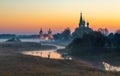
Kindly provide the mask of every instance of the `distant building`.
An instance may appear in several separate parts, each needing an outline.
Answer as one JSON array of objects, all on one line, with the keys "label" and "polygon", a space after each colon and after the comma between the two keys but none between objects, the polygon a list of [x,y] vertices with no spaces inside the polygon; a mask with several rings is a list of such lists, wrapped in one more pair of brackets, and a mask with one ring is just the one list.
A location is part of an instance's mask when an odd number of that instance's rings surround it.
[{"label": "distant building", "polygon": [[83,34],[92,32],[93,31],[89,26],[89,22],[87,22],[83,19],[82,12],[80,15],[79,27],[75,29],[75,30],[72,34],[72,35],[74,38],[78,37],[82,37],[83,35]]},{"label": "distant building", "polygon": [[42,40],[53,40],[54,38],[52,34],[52,30],[50,29],[49,29],[47,34],[43,32],[42,28],[41,28],[39,33],[41,41]]}]

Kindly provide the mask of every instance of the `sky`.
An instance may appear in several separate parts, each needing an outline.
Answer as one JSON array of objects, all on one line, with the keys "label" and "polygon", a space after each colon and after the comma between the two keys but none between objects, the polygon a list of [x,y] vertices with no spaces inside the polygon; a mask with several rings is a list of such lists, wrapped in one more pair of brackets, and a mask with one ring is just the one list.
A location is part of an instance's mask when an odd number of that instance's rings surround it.
[{"label": "sky", "polygon": [[25,34],[38,34],[41,27],[46,33],[49,28],[53,29],[53,33],[60,32],[64,30],[64,29],[68,27],[73,31],[77,28],[79,23],[80,14],[82,11],[84,19],[90,23],[90,27],[96,30],[99,28],[109,28],[107,29],[111,32],[114,32],[119,29],[120,29],[120,0],[0,0],[0,33],[6,33]]}]

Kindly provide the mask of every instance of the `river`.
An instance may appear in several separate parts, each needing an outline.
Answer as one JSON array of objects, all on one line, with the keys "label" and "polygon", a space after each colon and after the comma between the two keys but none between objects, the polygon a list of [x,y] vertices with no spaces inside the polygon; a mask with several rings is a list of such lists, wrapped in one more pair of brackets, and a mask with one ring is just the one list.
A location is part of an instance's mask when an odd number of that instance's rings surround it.
[{"label": "river", "polygon": [[[66,59],[64,58],[63,58],[61,54],[56,51],[58,49],[64,49],[65,47],[66,46],[62,46],[53,44],[49,44],[46,42],[42,43],[44,45],[52,45],[57,47],[57,49],[41,50],[27,51],[22,52],[22,54],[28,55],[37,56],[45,58],[48,58],[48,55],[50,55],[50,58],[55,59]],[[38,43],[42,40],[38,39],[21,39],[22,42],[36,42]],[[0,39],[0,43],[7,41],[9,39]]]},{"label": "river", "polygon": [[[63,46],[53,45],[57,47],[57,49],[54,49],[50,50],[52,49],[47,50],[43,50],[31,51],[26,51],[22,52],[22,54],[36,56],[46,58],[48,58],[50,56],[51,59],[64,59],[61,54],[56,51],[58,49],[62,49],[66,47]],[[49,43],[49,45],[50,45],[50,44]]]}]

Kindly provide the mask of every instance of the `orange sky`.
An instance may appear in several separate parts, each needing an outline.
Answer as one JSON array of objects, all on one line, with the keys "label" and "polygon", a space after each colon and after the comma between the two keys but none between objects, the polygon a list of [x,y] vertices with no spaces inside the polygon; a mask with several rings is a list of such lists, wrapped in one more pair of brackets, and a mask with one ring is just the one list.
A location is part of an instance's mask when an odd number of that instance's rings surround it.
[{"label": "orange sky", "polygon": [[10,0],[1,0],[0,3],[0,33],[7,33],[26,34],[38,34],[38,33],[41,27],[42,28],[46,31],[45,32],[50,28],[54,30],[53,31],[54,33],[63,31],[65,28],[70,27],[70,29],[73,31],[77,26],[78,28],[80,14],[81,10],[83,13],[84,19],[90,22],[90,27],[94,29],[95,30],[99,28],[107,28],[111,31],[115,31],[118,29],[120,29],[120,9],[119,11],[120,4],[119,6],[120,1],[118,0],[85,0],[87,1],[83,0]]}]

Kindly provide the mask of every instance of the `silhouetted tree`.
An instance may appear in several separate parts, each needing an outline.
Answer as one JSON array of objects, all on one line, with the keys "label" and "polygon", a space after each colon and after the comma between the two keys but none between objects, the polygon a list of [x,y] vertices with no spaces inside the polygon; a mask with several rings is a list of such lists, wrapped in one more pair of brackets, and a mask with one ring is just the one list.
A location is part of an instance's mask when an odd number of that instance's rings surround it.
[{"label": "silhouetted tree", "polygon": [[120,34],[116,33],[112,39],[112,41],[111,39],[112,43],[115,48],[119,48],[120,46]]},{"label": "silhouetted tree", "polygon": [[66,48],[68,51],[69,52],[72,54],[76,54],[75,55],[80,53],[82,51],[78,49],[82,48],[82,39],[80,38],[75,38]]},{"label": "silhouetted tree", "polygon": [[69,28],[66,28],[61,34],[63,39],[66,40],[70,39],[71,32]]},{"label": "silhouetted tree", "polygon": [[120,29],[115,32],[119,34],[120,34]]},{"label": "silhouetted tree", "polygon": [[59,33],[55,34],[53,36],[55,40],[61,40],[62,39],[62,35]]},{"label": "silhouetted tree", "polygon": [[106,41],[106,37],[102,34],[99,32],[95,32],[97,31],[87,34],[84,34],[82,38],[76,38],[65,48],[69,50],[67,51],[69,51],[73,54],[78,54],[87,50],[93,50],[95,47],[95,49],[98,48],[99,49],[100,47],[100,49],[105,47]]},{"label": "silhouetted tree", "polygon": [[104,36],[108,35],[109,32],[107,28],[102,29],[104,28],[100,28],[99,27],[98,32],[100,32],[104,35],[106,35]]},{"label": "silhouetted tree", "polygon": [[94,32],[93,35],[94,35],[93,39],[94,37],[93,44],[94,42],[93,46],[96,47],[104,47],[106,43],[106,37],[99,32]]},{"label": "silhouetted tree", "polygon": [[66,48],[67,52],[68,51],[73,55],[79,56],[80,55],[87,56],[85,55],[89,55],[104,54],[102,53],[106,54],[111,53],[118,54],[120,53],[119,49],[120,51],[120,34],[118,32],[114,34],[115,33],[110,33],[110,34],[106,36],[102,33],[99,31],[95,31],[87,34],[84,34],[82,38],[81,37],[79,38],[75,38]]}]

